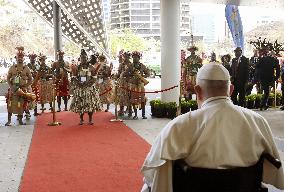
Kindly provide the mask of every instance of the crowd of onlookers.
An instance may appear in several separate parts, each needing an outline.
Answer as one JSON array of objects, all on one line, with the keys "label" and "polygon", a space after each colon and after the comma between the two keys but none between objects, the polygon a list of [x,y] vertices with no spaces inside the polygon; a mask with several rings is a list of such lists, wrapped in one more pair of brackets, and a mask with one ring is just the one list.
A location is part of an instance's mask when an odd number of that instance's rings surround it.
[{"label": "crowd of onlookers", "polygon": [[[229,70],[231,77],[232,84],[234,85],[234,90],[232,94],[231,98],[234,103],[239,105],[244,106],[245,99],[245,95],[250,95],[255,85],[258,93],[264,93],[263,96],[260,110],[266,110],[268,107],[267,101],[268,102],[269,93],[277,88],[279,82],[281,82],[282,96],[282,105],[284,100],[284,91],[284,87],[283,83],[284,75],[283,61],[276,56],[274,52],[269,50],[267,46],[259,50],[255,50],[254,55],[249,59],[242,55],[242,51],[239,47],[235,49],[235,58],[233,58],[231,62],[227,55],[223,56],[222,60],[222,64]],[[281,108],[283,111],[284,109],[282,106]]]}]

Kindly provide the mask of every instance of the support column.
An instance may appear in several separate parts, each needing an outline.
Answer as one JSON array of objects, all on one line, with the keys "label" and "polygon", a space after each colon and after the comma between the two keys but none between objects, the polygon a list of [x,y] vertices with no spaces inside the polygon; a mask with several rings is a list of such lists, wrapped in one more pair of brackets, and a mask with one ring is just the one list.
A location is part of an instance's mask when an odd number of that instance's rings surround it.
[{"label": "support column", "polygon": [[59,59],[57,57],[56,51],[57,52],[58,50],[62,50],[62,35],[61,18],[61,9],[60,7],[55,0],[53,0],[53,15],[54,33],[54,44],[55,56],[55,60]]},{"label": "support column", "polygon": [[[164,89],[177,85],[179,85],[180,77],[181,64],[180,43],[180,0],[161,0],[161,4],[160,8],[161,14],[161,76],[162,74],[161,81],[161,88]],[[163,92],[161,96],[162,101],[167,102],[176,102],[178,103],[180,92],[179,88],[176,88],[169,91]]]}]

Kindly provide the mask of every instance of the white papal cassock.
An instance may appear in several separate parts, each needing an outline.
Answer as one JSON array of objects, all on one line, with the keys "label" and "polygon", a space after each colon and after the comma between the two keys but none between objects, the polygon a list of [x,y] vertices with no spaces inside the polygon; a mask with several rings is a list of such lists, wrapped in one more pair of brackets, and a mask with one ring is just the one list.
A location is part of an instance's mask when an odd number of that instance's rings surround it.
[{"label": "white papal cassock", "polygon": [[[280,158],[269,126],[266,120],[260,115],[251,110],[234,105],[228,97],[219,96],[207,99],[203,104],[200,109],[182,115],[169,122],[156,139],[146,159],[142,168],[142,172],[144,176],[144,185],[141,191],[148,192],[147,185],[152,187],[151,192],[172,192],[172,160],[184,158],[189,165],[193,167],[214,168],[221,168],[244,167],[254,165],[259,159],[263,152],[267,152],[276,158]],[[263,180],[266,183],[271,184],[280,189],[284,189],[284,182],[283,165],[279,170],[265,160]]]}]

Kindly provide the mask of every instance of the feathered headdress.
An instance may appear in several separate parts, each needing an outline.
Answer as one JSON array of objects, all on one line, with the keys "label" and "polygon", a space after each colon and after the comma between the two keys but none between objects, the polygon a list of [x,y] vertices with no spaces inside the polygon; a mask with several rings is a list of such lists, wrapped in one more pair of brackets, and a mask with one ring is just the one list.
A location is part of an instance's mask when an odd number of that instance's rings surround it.
[{"label": "feathered headdress", "polygon": [[106,56],[102,54],[98,56],[98,60],[101,61],[106,60]]},{"label": "feathered headdress", "polygon": [[35,52],[31,53],[28,55],[29,59],[31,59],[31,60],[36,58],[38,56],[34,53]]},{"label": "feathered headdress", "polygon": [[23,58],[25,55],[24,51],[24,47],[20,46],[21,47],[16,47],[17,53],[16,51],[16,55],[19,59],[19,57]]},{"label": "feathered headdress", "polygon": [[64,52],[60,50],[58,50],[57,53],[58,57],[60,54],[61,56],[64,55]]},{"label": "feathered headdress", "polygon": [[196,46],[192,46],[186,49],[189,51],[198,51],[198,48]]},{"label": "feathered headdress", "polygon": [[142,53],[138,51],[133,51],[132,53],[132,57],[135,57],[136,56],[140,58],[142,57]]},{"label": "feathered headdress", "polygon": [[123,53],[124,58],[130,58],[132,54],[128,51]]},{"label": "feathered headdress", "polygon": [[124,50],[123,49],[119,51],[118,56],[118,57],[122,57],[124,54]]},{"label": "feathered headdress", "polygon": [[38,57],[39,60],[45,60],[47,57],[41,53],[40,53]]},{"label": "feathered headdress", "polygon": [[87,56],[87,54],[85,50],[83,49],[81,49],[81,51],[80,56],[84,56],[82,55]]}]

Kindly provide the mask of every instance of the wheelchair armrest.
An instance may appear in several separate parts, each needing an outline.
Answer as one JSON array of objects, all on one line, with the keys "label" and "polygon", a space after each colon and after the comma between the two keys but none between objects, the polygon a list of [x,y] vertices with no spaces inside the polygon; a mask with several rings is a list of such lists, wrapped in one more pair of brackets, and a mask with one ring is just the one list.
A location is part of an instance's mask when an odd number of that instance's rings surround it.
[{"label": "wheelchair armrest", "polygon": [[182,170],[184,171],[182,172],[187,172],[190,168],[188,164],[186,163],[184,159],[179,159],[174,162],[178,167],[179,168]]},{"label": "wheelchair armrest", "polygon": [[275,158],[271,155],[268,153],[264,153],[260,156],[262,156],[262,159],[266,159],[267,160],[278,169],[282,166],[282,165],[280,160]]}]

